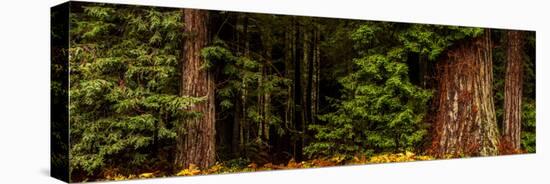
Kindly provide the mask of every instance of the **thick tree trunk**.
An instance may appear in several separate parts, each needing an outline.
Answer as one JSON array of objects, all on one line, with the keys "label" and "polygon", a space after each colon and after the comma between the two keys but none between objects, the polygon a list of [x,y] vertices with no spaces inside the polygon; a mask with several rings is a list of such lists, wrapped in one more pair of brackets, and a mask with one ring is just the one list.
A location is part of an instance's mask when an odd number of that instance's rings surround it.
[{"label": "thick tree trunk", "polygon": [[521,117],[523,76],[523,35],[521,31],[509,31],[507,34],[507,58],[505,79],[504,104],[504,114],[502,130],[502,140],[501,144],[504,152],[517,152],[520,148]]},{"label": "thick tree trunk", "polygon": [[492,90],[493,77],[492,66],[492,48],[490,30],[486,30],[484,35],[458,44],[449,49],[442,61],[437,62],[438,82],[438,93],[435,98],[438,109],[436,114],[435,121],[434,134],[431,151],[438,156],[444,156],[451,155],[455,156],[464,155],[481,156],[494,155],[498,154],[498,131],[494,106]]},{"label": "thick tree trunk", "polygon": [[207,27],[208,15],[207,11],[188,9],[184,9],[185,32],[189,35],[185,37],[184,48],[184,59],[182,67],[182,95],[186,95],[196,97],[206,97],[205,101],[189,108],[188,110],[201,113],[200,117],[185,121],[178,130],[177,146],[177,150],[175,162],[177,168],[187,168],[190,164],[194,164],[202,168],[210,167],[215,161],[215,119],[214,86],[214,80],[212,75],[208,69],[203,68],[204,61],[200,55],[200,51],[206,46],[208,38]]}]

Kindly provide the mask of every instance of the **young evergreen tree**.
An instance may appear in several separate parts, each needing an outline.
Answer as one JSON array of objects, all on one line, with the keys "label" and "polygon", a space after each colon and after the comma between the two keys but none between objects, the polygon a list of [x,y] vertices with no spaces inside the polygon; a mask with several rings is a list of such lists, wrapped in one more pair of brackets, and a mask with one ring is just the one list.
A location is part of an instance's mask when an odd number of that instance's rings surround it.
[{"label": "young evergreen tree", "polygon": [[355,47],[360,53],[360,57],[353,60],[353,72],[338,81],[343,86],[342,97],[334,102],[336,111],[320,116],[320,119],[328,123],[324,125],[310,125],[309,128],[315,132],[316,141],[304,149],[311,156],[341,154],[348,155],[378,152],[414,150],[423,141],[423,136],[427,133],[426,126],[423,122],[423,117],[426,110],[425,105],[429,99],[430,92],[413,85],[409,82],[406,61],[406,49],[395,42],[395,37],[384,37],[389,29],[397,27],[397,25],[382,23],[363,24],[351,36],[356,43]]},{"label": "young evergreen tree", "polygon": [[[248,170],[290,168],[372,161],[374,154],[401,152],[408,159],[415,159],[419,154],[440,157],[499,155],[499,130],[496,122],[502,122],[502,146],[511,143],[515,152],[536,152],[535,96],[535,33],[462,27],[332,19],[232,12],[71,2],[69,49],[67,53],[54,48],[52,77],[60,78],[60,72],[70,72],[69,91],[64,91],[59,81],[52,82],[52,96],[56,98],[67,92],[70,96],[70,142],[68,146],[72,182],[107,178],[153,176],[190,175]],[[60,58],[69,53],[69,71],[63,70]],[[52,134],[53,138],[63,139],[61,134]],[[58,157],[53,159],[58,165],[63,158]],[[336,163],[326,157],[338,158]],[[58,149],[64,149],[63,145],[54,145]],[[53,101],[57,106],[63,101]]]},{"label": "young evergreen tree", "polygon": [[178,91],[181,74],[178,65],[182,35],[178,33],[182,28],[180,12],[169,9],[146,7],[94,4],[84,5],[73,2],[71,7],[70,68],[70,153],[70,162],[74,181],[79,181],[88,176],[96,176],[109,170],[115,169],[122,173],[133,173],[155,167],[170,167],[175,149],[176,129],[182,119],[193,117],[197,114],[187,109],[202,100],[198,98],[181,96]]},{"label": "young evergreen tree", "polygon": [[[231,141],[235,144],[243,144],[243,148],[242,152],[239,156],[245,157],[251,160],[266,161],[267,157],[264,152],[267,144],[269,135],[265,135],[265,132],[273,128],[277,134],[283,134],[284,130],[281,124],[282,120],[282,114],[275,112],[275,104],[263,104],[256,99],[264,97],[268,94],[274,99],[281,99],[286,96],[284,88],[290,81],[276,74],[267,74],[263,72],[262,68],[271,67],[270,63],[262,62],[249,57],[241,56],[236,56],[227,46],[223,41],[219,40],[216,43],[202,50],[202,55],[208,63],[223,65],[222,72],[225,79],[218,84],[217,96],[221,108],[219,113],[232,113],[236,110],[243,107],[237,104],[243,102],[237,101],[235,105],[235,99],[243,99],[246,103],[246,109],[241,109],[246,112],[245,116],[240,116],[237,121],[246,121],[248,126],[243,128],[250,133],[251,138],[244,142],[244,138],[240,137],[246,135],[237,134],[238,139],[243,140],[243,143]],[[260,112],[261,107],[267,107],[263,114]],[[244,92],[248,94],[243,97]]]}]

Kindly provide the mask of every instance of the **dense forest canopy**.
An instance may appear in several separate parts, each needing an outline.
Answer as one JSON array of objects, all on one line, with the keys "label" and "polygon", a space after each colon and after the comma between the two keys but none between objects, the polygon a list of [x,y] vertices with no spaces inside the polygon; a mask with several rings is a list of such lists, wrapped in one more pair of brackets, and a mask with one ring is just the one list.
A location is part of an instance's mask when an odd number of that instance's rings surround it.
[{"label": "dense forest canopy", "polygon": [[185,175],[292,168],[303,168],[356,163],[373,163],[535,152],[535,32],[450,26],[336,19],[326,18],[213,11],[72,2],[70,16],[69,65],[70,155],[71,181],[80,181],[178,175]]}]

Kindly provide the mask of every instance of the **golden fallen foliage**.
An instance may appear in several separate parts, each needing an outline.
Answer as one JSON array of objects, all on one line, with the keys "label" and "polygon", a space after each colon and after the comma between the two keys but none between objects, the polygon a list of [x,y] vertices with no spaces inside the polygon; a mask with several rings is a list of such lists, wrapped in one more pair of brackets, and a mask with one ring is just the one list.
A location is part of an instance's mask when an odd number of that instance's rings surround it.
[{"label": "golden fallen foliage", "polygon": [[154,173],[143,173],[139,175],[139,178],[152,178],[154,175]]},{"label": "golden fallen foliage", "polygon": [[431,160],[434,158],[427,156],[416,156],[414,153],[407,151],[405,153],[391,154],[385,154],[374,156],[370,158],[368,163],[382,163],[401,162],[405,162],[421,160]]},{"label": "golden fallen foliage", "polygon": [[202,172],[201,171],[196,165],[192,164],[190,164],[189,168],[181,170],[181,171],[176,174],[178,176],[193,176],[198,174]]},{"label": "golden fallen foliage", "polygon": [[[371,157],[361,156],[357,156],[351,157],[343,155],[338,155],[330,157],[319,158],[300,162],[296,162],[293,158],[285,164],[279,164],[267,163],[259,166],[257,163],[249,163],[246,167],[242,168],[227,167],[222,163],[217,162],[216,164],[207,169],[202,170],[195,165],[192,164],[187,168],[180,171],[175,174],[177,176],[190,176],[211,174],[226,173],[249,172],[254,171],[277,170],[305,168],[315,168],[331,166],[351,165],[362,164],[382,163],[403,162],[429,160],[433,160],[434,157],[423,155],[417,155],[412,152],[407,151],[403,153],[391,153],[379,154]],[[109,175],[104,176],[106,180],[123,180],[139,178],[148,178],[161,177],[166,175],[159,175],[160,171],[150,172],[142,173],[136,176],[132,174],[127,176],[110,172]]]}]

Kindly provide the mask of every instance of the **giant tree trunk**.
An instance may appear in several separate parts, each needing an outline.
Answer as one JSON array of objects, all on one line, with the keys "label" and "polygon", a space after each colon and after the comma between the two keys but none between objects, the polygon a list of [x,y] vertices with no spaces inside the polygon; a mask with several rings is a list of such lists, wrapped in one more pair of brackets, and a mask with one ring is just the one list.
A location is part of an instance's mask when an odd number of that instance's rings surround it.
[{"label": "giant tree trunk", "polygon": [[504,114],[502,130],[503,132],[501,145],[505,152],[517,152],[520,148],[521,114],[522,101],[523,71],[523,35],[521,31],[509,31],[507,34],[507,58],[505,79],[504,102]]},{"label": "giant tree trunk", "polygon": [[492,46],[490,34],[490,30],[486,30],[484,35],[458,44],[449,49],[443,59],[437,63],[438,87],[438,93],[435,97],[437,108],[435,120],[434,134],[431,151],[438,156],[444,156],[451,155],[455,156],[464,155],[478,156],[496,155],[498,152],[498,131],[494,106],[492,88],[493,79],[492,64]]},{"label": "giant tree trunk", "polygon": [[187,168],[190,164],[194,164],[202,168],[210,167],[215,161],[215,114],[214,91],[214,81],[213,76],[208,69],[203,68],[204,60],[201,58],[200,51],[206,46],[208,38],[207,30],[208,12],[201,10],[185,9],[184,14],[186,38],[184,44],[184,61],[182,67],[182,95],[186,95],[196,97],[206,97],[205,101],[193,106],[188,110],[201,113],[200,117],[185,121],[178,130],[177,147],[177,151],[175,163],[177,168]]}]

